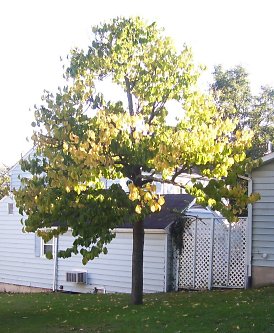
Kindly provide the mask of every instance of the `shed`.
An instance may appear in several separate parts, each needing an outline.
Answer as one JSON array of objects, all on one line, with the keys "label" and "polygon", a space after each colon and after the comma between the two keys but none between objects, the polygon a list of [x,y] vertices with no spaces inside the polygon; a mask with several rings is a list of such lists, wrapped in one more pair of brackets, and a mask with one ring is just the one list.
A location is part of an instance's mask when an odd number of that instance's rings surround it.
[{"label": "shed", "polygon": [[[83,266],[81,260],[81,256],[77,255],[67,259],[57,258],[50,260],[45,258],[45,253],[50,249],[54,253],[71,245],[73,240],[71,232],[54,239],[51,243],[46,244],[34,234],[22,233],[22,227],[20,221],[22,217],[19,213],[12,194],[0,200],[0,283],[4,284],[7,291],[7,285],[39,288],[77,292],[91,292],[98,289],[110,292],[130,292],[131,286],[132,229],[130,225],[124,225],[115,230],[116,237],[108,246],[108,254],[99,257]],[[145,219],[144,272],[144,292],[157,292],[171,290],[174,280],[172,255],[173,257],[173,250],[169,227],[174,220],[174,215],[171,211],[175,208],[181,212],[194,204],[194,198],[186,194],[178,194],[179,188],[162,187],[157,184],[158,193],[166,194],[166,204],[160,213],[154,214]],[[19,161],[10,169],[11,185],[11,191],[21,186],[20,177],[31,177],[30,173],[22,171]],[[26,159],[34,154],[34,148],[22,157]],[[106,182],[106,188],[110,185],[111,181]]]}]

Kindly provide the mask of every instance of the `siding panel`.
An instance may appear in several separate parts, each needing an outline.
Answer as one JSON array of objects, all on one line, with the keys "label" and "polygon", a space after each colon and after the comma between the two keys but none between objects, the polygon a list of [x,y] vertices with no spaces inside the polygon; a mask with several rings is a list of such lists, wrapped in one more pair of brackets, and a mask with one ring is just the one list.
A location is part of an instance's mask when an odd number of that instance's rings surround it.
[{"label": "siding panel", "polygon": [[22,171],[20,164],[18,163],[14,168],[11,174],[11,181],[10,186],[11,190],[17,190],[20,188],[21,184],[20,178],[31,178],[31,174],[28,172],[26,172]]},{"label": "siding panel", "polygon": [[1,214],[0,223],[0,282],[9,283],[27,286],[47,288],[51,288],[52,284],[53,268],[53,261],[35,257],[34,244],[35,235],[31,234],[21,233],[22,226],[20,222],[22,216],[20,216],[16,207],[13,214],[8,214],[6,207],[8,202],[13,202],[12,198],[6,197],[0,201],[0,210]]},{"label": "siding panel", "polygon": [[254,186],[254,191],[269,190],[274,190],[274,183],[255,183]]},{"label": "siding panel", "polygon": [[[271,174],[267,172],[271,172],[274,172],[274,163],[272,162],[268,163],[267,163],[263,165],[262,165],[254,171],[253,172],[252,174],[257,177],[258,177],[258,174],[264,176],[264,171],[265,172],[267,173],[265,173],[267,176]],[[273,173],[272,174],[273,176]]]},{"label": "siding panel", "polygon": [[265,216],[269,217],[274,216],[273,214],[274,212],[274,206],[273,209],[262,209],[258,208],[256,203],[255,202],[254,207],[253,211],[254,211],[253,215],[256,216]]},{"label": "siding panel", "polygon": [[[81,256],[77,255],[67,259],[58,259],[58,265],[57,288],[63,285],[63,290],[79,292],[92,292],[94,287],[105,288],[107,292],[131,292],[131,267],[132,245],[132,231],[116,233],[118,234],[108,247],[109,253],[106,255],[101,255],[97,258],[85,266],[82,265]],[[48,288],[52,288],[53,282],[53,260],[49,260],[35,256],[35,234],[22,233],[21,217],[16,206],[13,214],[8,214],[7,204],[14,201],[8,197],[0,201],[0,226],[1,230],[0,237],[0,282],[36,287]],[[165,291],[166,257],[166,239],[167,235],[164,233],[145,233],[144,260],[144,292],[160,292]],[[83,270],[88,272],[88,281],[87,285],[66,282],[66,271]],[[72,244],[73,238],[69,232],[67,235],[60,236],[59,243],[59,249],[64,249]]]},{"label": "siding panel", "polygon": [[252,245],[253,265],[258,266],[274,267],[274,196],[274,163],[272,162],[261,166],[259,168],[252,172],[253,186],[253,192],[260,192],[261,199],[253,204],[253,238]]},{"label": "siding panel", "polygon": [[[125,292],[129,293],[131,290],[131,265],[132,243],[132,233],[130,231],[126,233],[118,233],[115,238],[108,247],[108,255],[102,255],[90,262],[84,267],[81,262],[81,257],[77,255],[67,259],[60,259],[58,263],[58,287],[62,286],[63,290],[92,292],[95,288],[103,288],[108,292]],[[165,281],[166,253],[165,255],[166,234],[145,234],[144,261],[144,292],[160,292],[165,291]],[[86,286],[82,286],[64,281],[66,277],[66,271],[79,270],[87,271],[88,275],[88,282]],[[64,236],[59,239],[60,248],[66,248],[72,243],[72,237],[68,236]]]}]

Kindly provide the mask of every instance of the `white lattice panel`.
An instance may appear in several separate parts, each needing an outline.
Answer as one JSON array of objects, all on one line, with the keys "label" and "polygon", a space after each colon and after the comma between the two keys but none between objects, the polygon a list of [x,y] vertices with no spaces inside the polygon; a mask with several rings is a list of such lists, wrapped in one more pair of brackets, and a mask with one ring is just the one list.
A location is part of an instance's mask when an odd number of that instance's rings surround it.
[{"label": "white lattice panel", "polygon": [[229,279],[228,286],[237,287],[244,287],[246,279],[246,258],[247,248],[246,239],[247,219],[240,219],[240,221],[236,223],[231,226],[231,239],[230,258],[230,262]]},{"label": "white lattice panel", "polygon": [[194,279],[195,257],[195,219],[188,219],[185,224],[185,231],[183,235],[183,249],[179,259],[179,288],[194,288]]},{"label": "white lattice panel", "polygon": [[228,261],[229,251],[229,224],[225,223],[221,220],[215,220],[214,227],[213,253],[212,266],[212,285],[216,287],[227,286],[228,266],[229,265]]},{"label": "white lattice panel", "polygon": [[208,278],[210,266],[210,246],[211,242],[210,237],[210,221],[202,221],[198,219],[188,219],[185,226],[185,231],[183,237],[183,250],[180,259],[179,288],[204,289],[208,288]]},{"label": "white lattice panel", "polygon": [[210,220],[206,220],[202,221],[197,219],[197,230],[196,249],[195,272],[195,280],[194,289],[204,289],[208,288],[208,281],[210,265],[210,249],[211,239],[210,234],[211,236]]},{"label": "white lattice panel", "polygon": [[208,219],[202,220],[189,218],[185,225],[185,231],[183,237],[183,249],[182,253],[179,257],[179,273],[178,284],[179,288],[204,289],[210,287],[244,287],[246,279],[246,235],[247,219],[243,218],[238,222],[230,225],[225,219]]}]

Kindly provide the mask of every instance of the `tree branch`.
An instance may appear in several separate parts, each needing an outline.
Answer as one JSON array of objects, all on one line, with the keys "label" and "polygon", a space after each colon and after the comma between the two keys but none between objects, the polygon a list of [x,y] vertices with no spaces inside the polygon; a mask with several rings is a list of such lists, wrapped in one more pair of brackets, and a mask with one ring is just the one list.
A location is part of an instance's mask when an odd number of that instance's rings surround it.
[{"label": "tree branch", "polygon": [[176,178],[183,173],[186,173],[188,170],[184,168],[179,169],[177,168],[176,168],[174,173],[171,179],[173,181],[175,181]]},{"label": "tree branch", "polygon": [[[155,101],[153,104],[151,114],[150,112],[150,116],[148,120],[148,124],[151,125],[151,123],[154,118],[156,114],[156,112],[155,112],[159,103],[158,103]],[[157,105],[155,104],[157,103]]]},{"label": "tree branch", "polygon": [[[187,184],[182,184],[181,182],[175,181],[175,179],[179,174],[174,178],[174,176],[170,179],[163,179],[160,177],[156,177],[152,175],[142,175],[142,185],[153,182],[158,182],[164,184],[170,184],[185,189],[186,185]],[[203,180],[208,181],[208,178],[202,176],[198,176],[197,179],[199,180]],[[181,174],[185,172],[183,171],[179,173]],[[191,180],[189,178],[189,180],[187,183]]]},{"label": "tree branch", "polygon": [[131,116],[134,116],[133,102],[132,98],[131,87],[130,82],[127,76],[125,76],[125,80],[127,96],[128,102],[129,112]]},{"label": "tree branch", "polygon": [[165,179],[165,180],[159,177],[159,178],[154,176],[148,175],[142,175],[143,180],[142,181],[142,185],[144,185],[148,183],[155,182],[170,184],[177,186],[179,186],[181,188],[185,188],[185,184],[178,183],[172,180]]},{"label": "tree branch", "polygon": [[150,116],[148,120],[148,123],[150,126],[155,116],[162,110],[165,105],[167,101],[169,96],[170,96],[171,90],[164,96],[162,96],[162,101],[160,102],[156,102],[156,100],[153,104],[152,109]]}]

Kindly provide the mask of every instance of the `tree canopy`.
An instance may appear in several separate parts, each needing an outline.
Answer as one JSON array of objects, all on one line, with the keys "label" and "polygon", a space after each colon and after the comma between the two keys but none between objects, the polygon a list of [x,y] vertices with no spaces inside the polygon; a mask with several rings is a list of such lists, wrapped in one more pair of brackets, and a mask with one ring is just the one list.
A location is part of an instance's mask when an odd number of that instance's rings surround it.
[{"label": "tree canopy", "polygon": [[[217,209],[230,219],[249,202],[256,198],[247,196],[246,189],[237,183],[237,174],[244,174],[249,165],[244,152],[251,142],[251,133],[247,131],[234,131],[238,123],[219,112],[211,96],[196,88],[201,70],[194,63],[191,49],[185,46],[178,52],[172,42],[155,23],[148,24],[139,18],[117,18],[93,28],[93,40],[87,50],[74,49],[68,57],[69,64],[64,67],[65,86],[55,94],[45,91],[41,105],[35,107],[35,116],[33,140],[36,150],[36,157],[29,161],[22,161],[22,168],[33,173],[32,179],[23,179],[24,187],[15,194],[21,212],[28,214],[23,224],[26,232],[37,232],[46,239],[65,232],[71,227],[74,240],[72,246],[64,251],[60,251],[59,256],[67,257],[80,252],[85,263],[107,250],[106,246],[114,236],[112,230],[126,221],[133,223],[133,304],[142,303],[142,259],[144,236],[143,220],[146,215],[160,210],[165,201],[163,196],[156,194],[156,182],[173,184],[182,187],[187,192],[196,196],[198,202]],[[110,82],[114,88],[119,87],[121,92],[109,101],[99,87]],[[179,112],[173,126],[168,121],[168,104],[175,101]],[[125,192],[120,185],[114,184],[106,189],[104,179],[122,179],[128,179],[128,188]],[[197,173],[202,177],[186,185],[181,183],[179,175]],[[235,206],[231,207],[226,199],[235,199]],[[48,229],[57,223],[59,228]]]},{"label": "tree canopy", "polygon": [[247,71],[242,66],[238,66],[224,71],[223,66],[219,65],[215,67],[213,75],[214,80],[211,86],[211,90],[213,94],[216,104],[220,112],[226,112],[226,116],[232,119],[238,118],[239,122],[235,130],[244,128],[252,130],[254,135],[252,141],[252,146],[247,151],[248,156],[250,156],[254,159],[259,158],[267,152],[268,148],[268,142],[274,140],[274,89],[268,86],[262,86],[260,90],[257,94],[253,94],[251,90],[250,83]]},{"label": "tree canopy", "polygon": [[9,182],[8,167],[4,166],[0,166],[0,199],[1,199],[9,193]]}]

